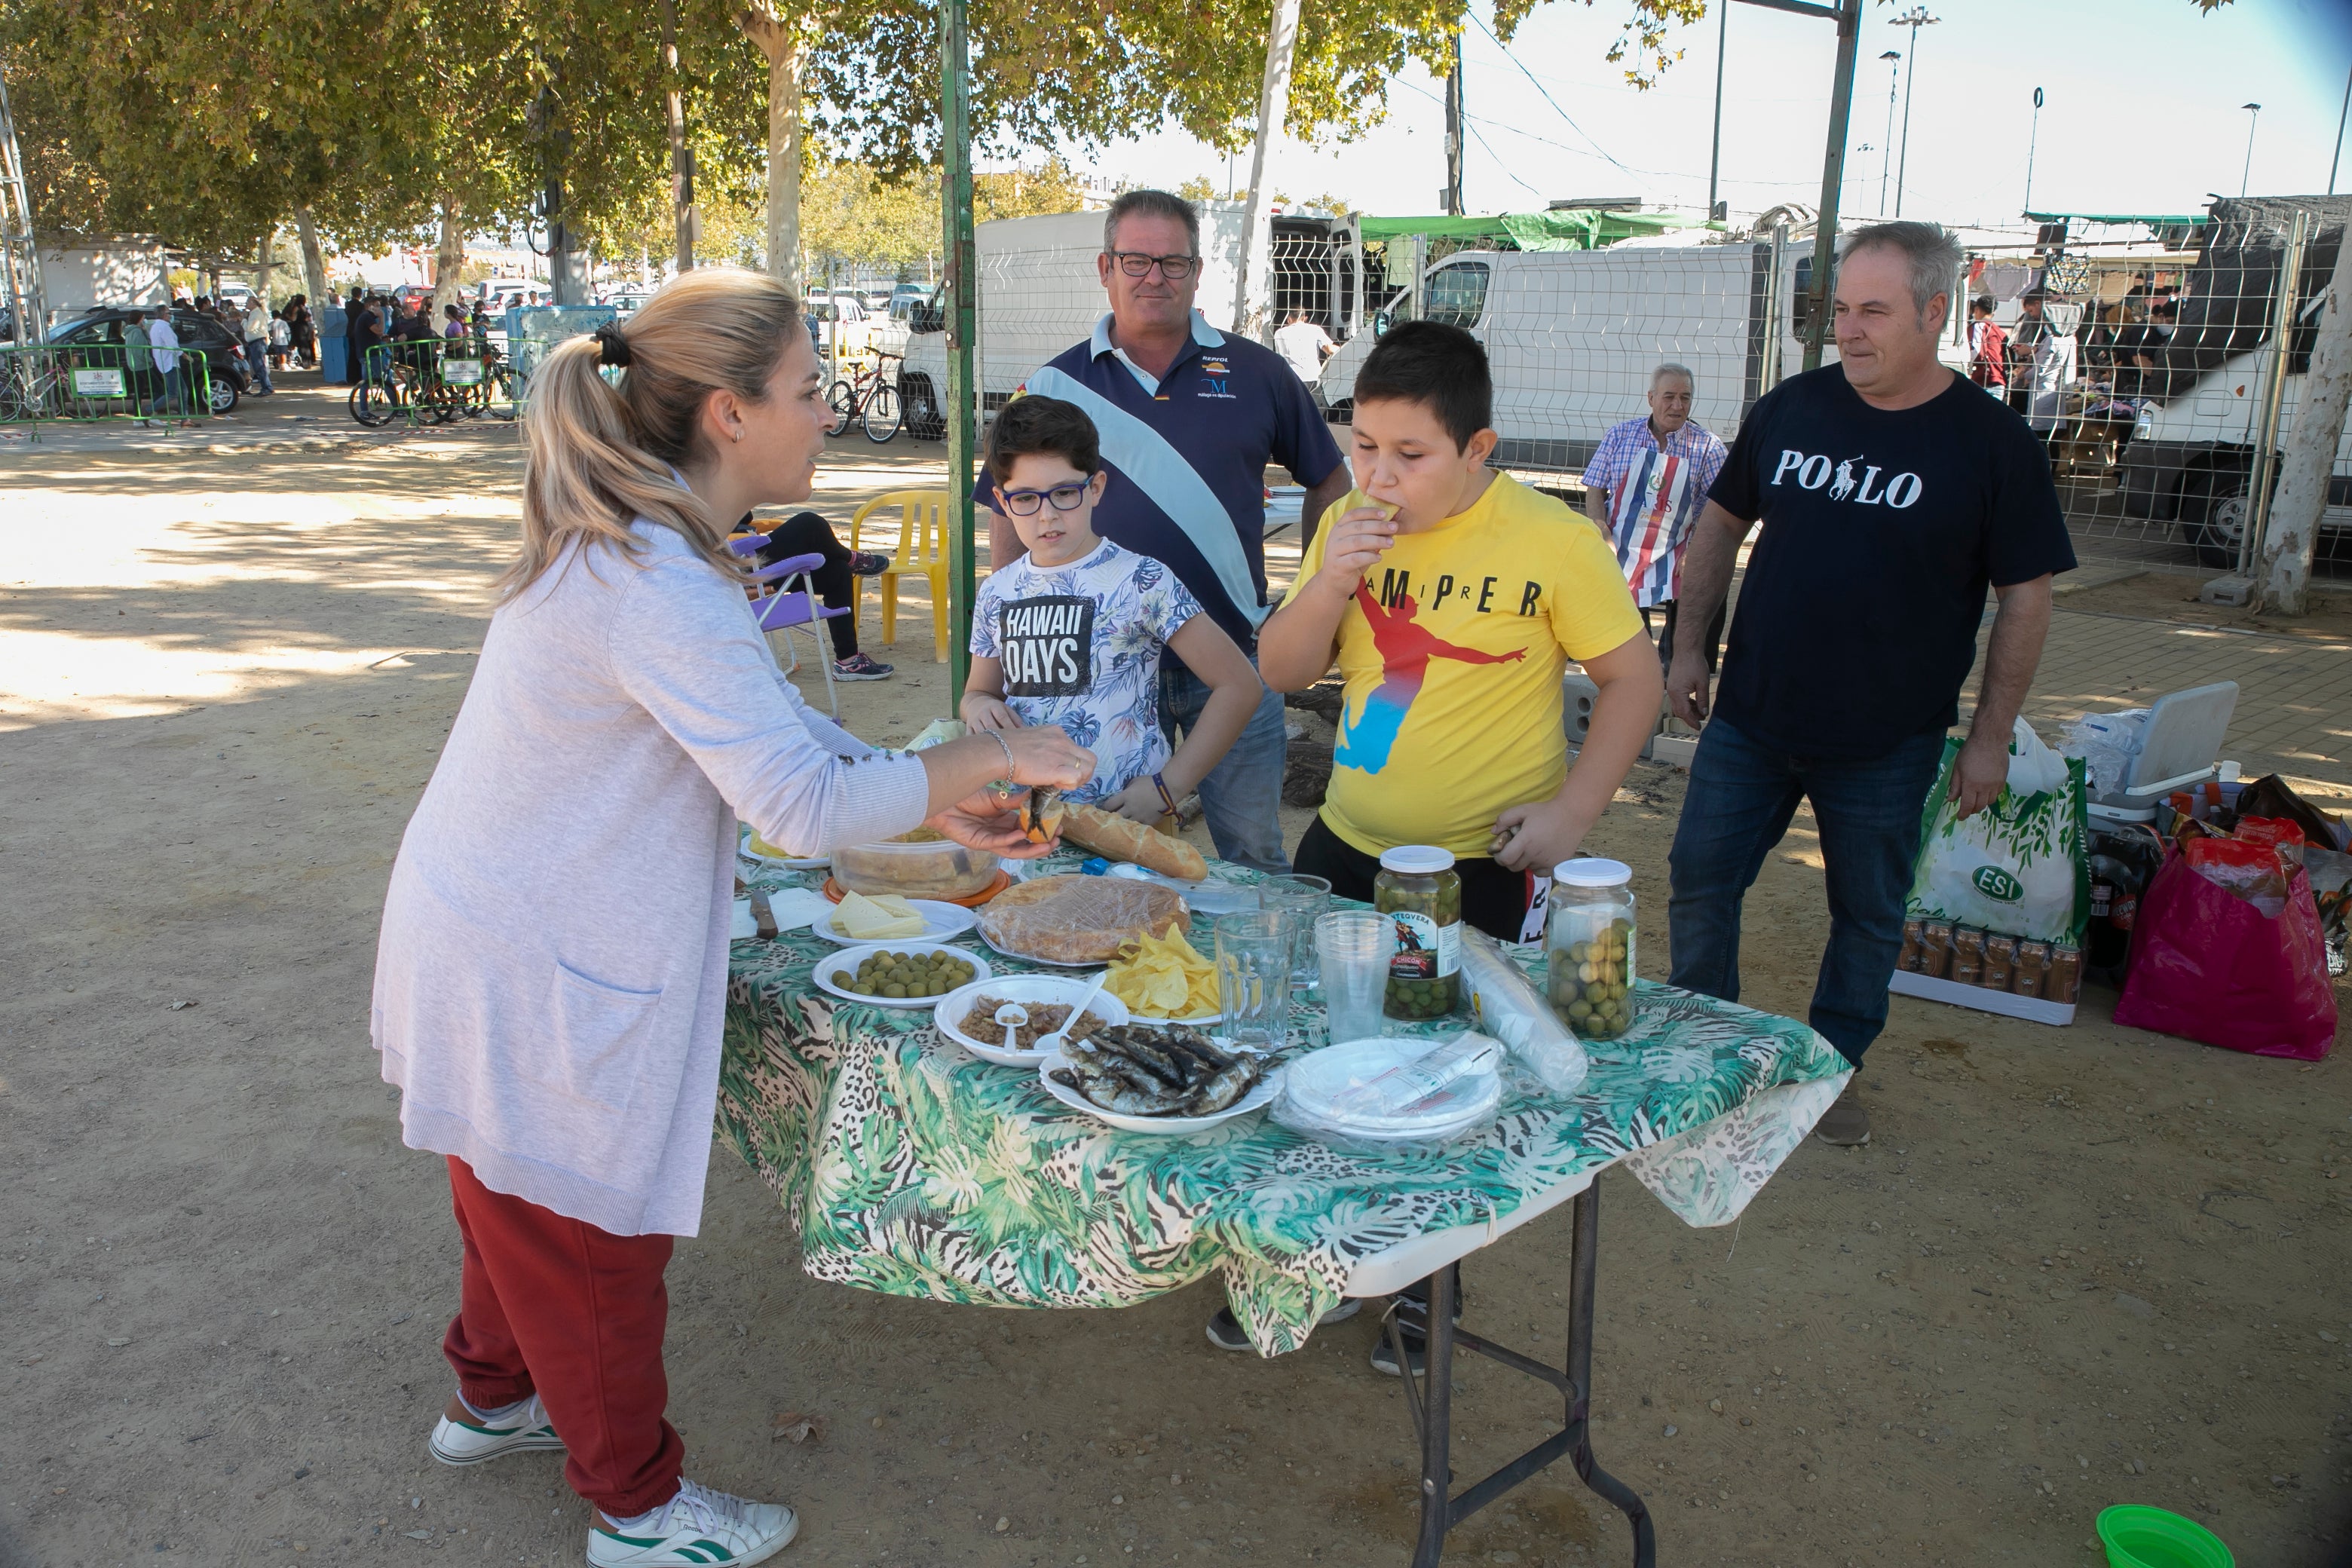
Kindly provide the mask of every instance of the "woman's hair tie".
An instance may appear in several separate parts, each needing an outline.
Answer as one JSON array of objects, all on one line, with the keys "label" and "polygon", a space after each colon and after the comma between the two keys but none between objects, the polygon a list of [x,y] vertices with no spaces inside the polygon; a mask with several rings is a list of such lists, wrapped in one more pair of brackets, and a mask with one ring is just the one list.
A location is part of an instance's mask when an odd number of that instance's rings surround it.
[{"label": "woman's hair tie", "polygon": [[625,367],[631,364],[633,357],[624,331],[616,321],[607,321],[598,325],[591,334],[599,345],[599,364],[610,367]]}]

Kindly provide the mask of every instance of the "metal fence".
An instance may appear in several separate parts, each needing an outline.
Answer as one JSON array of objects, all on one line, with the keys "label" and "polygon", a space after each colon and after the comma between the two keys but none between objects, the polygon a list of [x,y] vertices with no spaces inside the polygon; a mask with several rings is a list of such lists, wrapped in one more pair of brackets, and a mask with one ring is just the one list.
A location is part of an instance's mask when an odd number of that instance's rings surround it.
[{"label": "metal fence", "polygon": [[366,427],[380,427],[398,420],[411,426],[448,424],[463,419],[488,417],[509,422],[516,417],[524,394],[522,378],[514,371],[513,358],[482,337],[398,341],[370,346],[363,357],[362,376],[349,394],[348,405],[354,421]]},{"label": "metal fence", "polygon": [[[2008,399],[2047,438],[2070,530],[2084,558],[2197,573],[2243,571],[2259,544],[2279,475],[2278,457],[2292,434],[2320,307],[2352,207],[2352,196],[2216,200],[2201,223],[2061,221],[2044,225],[2034,246],[1983,252],[1972,265],[1971,294],[1990,300],[2007,338]],[[2339,448],[2316,553],[2339,571],[2352,563],[2352,449]],[[2037,289],[2047,296],[2037,308],[2026,300]]]},{"label": "metal fence", "polygon": [[[209,363],[202,352],[187,349],[160,351],[137,342],[0,345],[0,425],[35,426],[47,422],[140,421],[210,418],[214,401]],[[158,352],[173,356],[170,370],[158,367]]]},{"label": "metal fence", "polygon": [[[2084,559],[2189,572],[2231,570],[2257,545],[2298,403],[2316,313],[2352,205],[2352,197],[2221,200],[2189,217],[2049,221],[2005,234],[1976,230],[1939,348],[1958,372],[2005,383],[2004,395],[2047,442],[2070,529]],[[1349,417],[1353,378],[1381,331],[1419,316],[1476,331],[1494,366],[1499,466],[1568,492],[1610,426],[1642,416],[1652,371],[1671,362],[1695,373],[1695,419],[1728,441],[1758,398],[1803,364],[1813,244],[1805,215],[1752,236],[1669,229],[1586,248],[1541,248],[1558,237],[1464,232],[1464,221],[1278,217],[1250,298],[1235,305],[1241,209],[1203,203],[1199,305],[1213,325],[1267,342],[1294,309],[1322,327],[1338,346],[1314,380],[1316,395],[1334,421]],[[1108,305],[1097,277],[1102,215],[1080,213],[982,225],[977,283],[976,412],[983,421],[1017,392],[1034,369],[1090,334]],[[908,431],[934,440],[944,431],[945,341],[936,309],[910,310],[900,385]],[[2322,563],[2352,570],[2352,449],[2340,454],[2317,551]],[[1996,374],[1984,365],[1968,302],[1986,298],[2005,343]]]}]

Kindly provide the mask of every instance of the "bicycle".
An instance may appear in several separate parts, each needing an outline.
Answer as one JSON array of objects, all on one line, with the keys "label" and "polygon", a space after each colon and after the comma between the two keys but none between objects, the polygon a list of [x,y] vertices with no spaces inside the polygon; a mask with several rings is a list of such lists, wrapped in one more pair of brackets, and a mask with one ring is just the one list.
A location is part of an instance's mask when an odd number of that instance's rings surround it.
[{"label": "bicycle", "polygon": [[859,417],[868,440],[879,445],[894,438],[903,426],[904,409],[896,376],[888,368],[894,360],[903,364],[902,357],[880,352],[872,369],[855,372],[855,380],[836,380],[827,393],[827,402],[836,416],[835,434],[845,430],[853,415]]},{"label": "bicycle", "polygon": [[402,360],[395,360],[383,346],[370,348],[362,366],[362,377],[350,395],[349,406],[352,418],[365,427],[379,427],[410,412],[419,381],[414,366]]}]

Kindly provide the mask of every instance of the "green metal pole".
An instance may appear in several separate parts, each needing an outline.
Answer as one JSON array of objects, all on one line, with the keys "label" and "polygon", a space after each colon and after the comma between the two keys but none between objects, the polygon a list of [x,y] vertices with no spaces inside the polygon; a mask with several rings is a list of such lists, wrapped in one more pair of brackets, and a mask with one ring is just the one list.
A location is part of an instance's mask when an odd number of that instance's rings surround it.
[{"label": "green metal pole", "polygon": [[1807,372],[1820,367],[1826,345],[1833,337],[1831,312],[1836,237],[1861,16],[1861,0],[1840,0],[1837,12],[1838,41],[1830,121],[1826,142],[1814,255],[1810,280],[1809,321],[1802,363]]},{"label": "green metal pole", "polygon": [[971,626],[976,582],[973,489],[976,442],[974,366],[977,280],[971,155],[968,38],[965,0],[941,0],[943,222],[942,238],[946,265],[947,386],[946,390],[948,583],[951,646],[947,651],[950,672],[944,713],[954,718],[968,676]]}]

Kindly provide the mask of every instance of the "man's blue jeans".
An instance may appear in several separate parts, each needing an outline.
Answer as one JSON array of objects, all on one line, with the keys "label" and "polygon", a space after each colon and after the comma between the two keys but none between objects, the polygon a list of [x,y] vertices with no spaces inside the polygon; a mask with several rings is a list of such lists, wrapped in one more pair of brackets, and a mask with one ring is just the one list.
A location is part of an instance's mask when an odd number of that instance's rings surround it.
[{"label": "man's blue jeans", "polygon": [[[1286,760],[1286,725],[1282,695],[1268,690],[1234,747],[1201,782],[1198,791],[1217,855],[1227,861],[1272,873],[1286,874],[1291,869],[1283,847],[1279,814],[1281,788]],[[1189,669],[1163,660],[1160,675],[1159,720],[1172,746],[1178,726],[1189,732],[1202,714],[1212,689]]]},{"label": "man's blue jeans", "polygon": [[1810,1025],[1856,1066],[1884,1026],[1927,792],[1938,775],[1946,737],[1937,731],[1906,739],[1881,758],[1864,762],[1832,762],[1795,755],[1761,744],[1717,717],[1701,732],[1672,850],[1669,921],[1672,984],[1728,1001],[1739,998],[1738,950],[1743,900],[1770,850],[1780,841],[1801,798],[1811,801],[1826,872],[1831,930],[1809,1016]]},{"label": "man's blue jeans", "polygon": [[244,344],[251,384],[262,393],[274,393],[269,368],[267,339],[247,339]]}]

